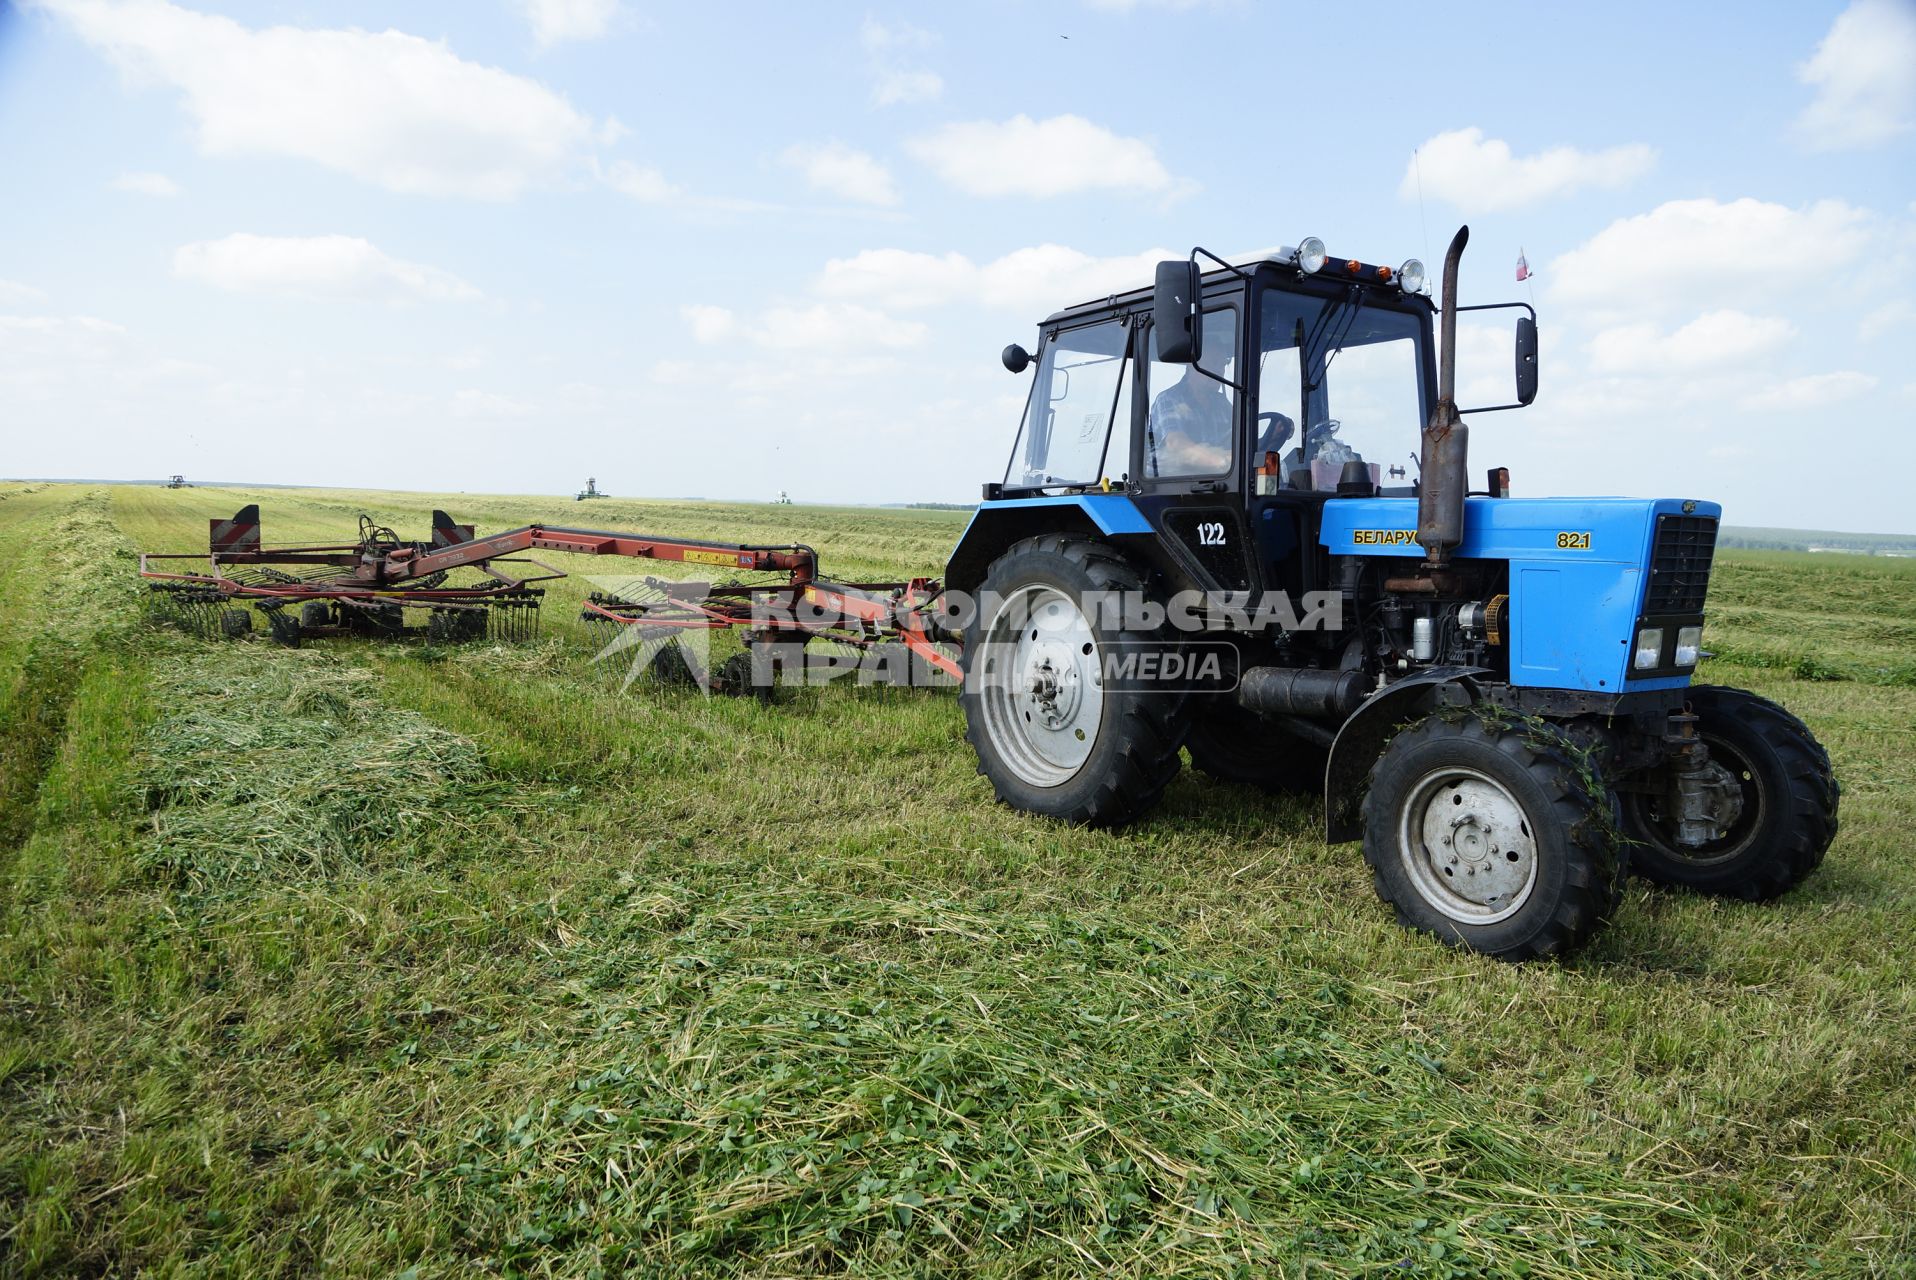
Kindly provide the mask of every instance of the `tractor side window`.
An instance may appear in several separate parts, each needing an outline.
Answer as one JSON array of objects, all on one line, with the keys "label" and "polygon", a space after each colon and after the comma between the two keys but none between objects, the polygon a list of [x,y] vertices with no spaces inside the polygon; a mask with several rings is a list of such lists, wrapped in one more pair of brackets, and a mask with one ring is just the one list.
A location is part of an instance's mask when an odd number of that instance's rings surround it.
[{"label": "tractor side window", "polygon": [[1235,393],[1222,380],[1234,377],[1237,320],[1235,309],[1224,307],[1203,312],[1203,359],[1196,365],[1165,364],[1156,359],[1156,332],[1151,335],[1148,393],[1150,397],[1143,463],[1145,477],[1211,476],[1226,473],[1231,465]]},{"label": "tractor side window", "polygon": [[[1045,344],[1037,376],[1006,477],[1006,485],[1029,487],[1096,485],[1107,473],[1106,449],[1121,391],[1128,392],[1126,371],[1127,333],[1122,323],[1116,320],[1059,333]],[[1128,421],[1129,394],[1122,396]]]}]

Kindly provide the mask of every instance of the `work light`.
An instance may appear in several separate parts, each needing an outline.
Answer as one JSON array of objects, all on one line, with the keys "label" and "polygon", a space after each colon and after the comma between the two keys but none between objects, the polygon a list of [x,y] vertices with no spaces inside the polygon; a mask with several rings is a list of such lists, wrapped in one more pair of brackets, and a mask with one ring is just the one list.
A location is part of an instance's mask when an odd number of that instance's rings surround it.
[{"label": "work light", "polygon": [[1424,292],[1426,282],[1425,267],[1421,261],[1414,258],[1405,261],[1398,270],[1398,282],[1402,291],[1408,294],[1420,294]]},{"label": "work light", "polygon": [[1700,625],[1684,626],[1678,630],[1674,658],[1675,665],[1682,667],[1694,667],[1699,662],[1701,629]]},{"label": "work light", "polygon": [[1325,266],[1327,255],[1323,242],[1318,237],[1307,237],[1301,241],[1297,251],[1297,265],[1303,274],[1315,274]]},{"label": "work light", "polygon": [[1664,635],[1663,628],[1644,628],[1637,633],[1634,660],[1634,667],[1639,670],[1654,670],[1661,664]]}]

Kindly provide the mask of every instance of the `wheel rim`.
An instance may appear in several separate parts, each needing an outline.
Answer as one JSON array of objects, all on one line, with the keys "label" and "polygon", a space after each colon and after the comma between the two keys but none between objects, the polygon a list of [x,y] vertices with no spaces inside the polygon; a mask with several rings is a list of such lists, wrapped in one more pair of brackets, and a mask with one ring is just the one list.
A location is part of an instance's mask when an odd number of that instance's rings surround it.
[{"label": "wheel rim", "polygon": [[985,637],[982,700],[986,730],[1010,771],[1025,783],[1040,787],[1057,787],[1077,775],[1092,751],[1102,719],[1103,697],[1095,631],[1073,599],[1049,586],[1030,586],[1011,595],[997,613]]},{"label": "wheel rim", "polygon": [[1398,841],[1400,856],[1412,884],[1427,903],[1455,921],[1477,925],[1495,923],[1519,911],[1534,888],[1538,866],[1535,835],[1520,803],[1499,782],[1474,769],[1450,767],[1428,773],[1413,787],[1401,811]]},{"label": "wheel rim", "polygon": [[1731,861],[1744,853],[1751,841],[1767,824],[1768,796],[1752,763],[1721,740],[1706,734],[1702,736],[1712,761],[1722,766],[1738,781],[1743,797],[1743,809],[1728,833],[1718,840],[1693,848],[1678,843],[1671,832],[1661,796],[1628,791],[1621,798],[1633,815],[1637,832],[1653,841],[1658,851],[1696,866],[1710,866]]}]

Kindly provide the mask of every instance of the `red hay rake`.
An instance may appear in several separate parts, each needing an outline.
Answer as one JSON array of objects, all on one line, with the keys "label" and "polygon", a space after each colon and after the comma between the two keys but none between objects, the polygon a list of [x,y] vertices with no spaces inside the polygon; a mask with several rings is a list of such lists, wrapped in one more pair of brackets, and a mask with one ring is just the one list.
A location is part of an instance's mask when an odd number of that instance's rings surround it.
[{"label": "red hay rake", "polygon": [[769,694],[771,672],[814,639],[883,657],[894,652],[954,679],[961,675],[951,637],[936,625],[939,582],[923,577],[900,583],[836,583],[819,578],[817,553],[805,545],[757,546],[658,537],[633,533],[532,525],[484,537],[435,510],[431,541],[406,541],[363,514],[355,543],[267,548],[262,545],[259,508],[250,504],[228,519],[210,521],[207,555],[143,553],[139,563],[159,614],[204,637],[250,634],[257,610],[275,641],[292,646],[317,635],[357,634],[394,638],[423,634],[431,640],[526,639],[536,634],[545,583],[565,573],[521,553],[539,550],[679,563],[725,571],[725,581],[690,581],[647,576],[630,590],[592,593],[580,615],[610,642],[635,627],[658,676],[691,675],[674,638],[695,631],[738,630],[748,647],[713,674],[712,687],[740,692],[749,684]]}]

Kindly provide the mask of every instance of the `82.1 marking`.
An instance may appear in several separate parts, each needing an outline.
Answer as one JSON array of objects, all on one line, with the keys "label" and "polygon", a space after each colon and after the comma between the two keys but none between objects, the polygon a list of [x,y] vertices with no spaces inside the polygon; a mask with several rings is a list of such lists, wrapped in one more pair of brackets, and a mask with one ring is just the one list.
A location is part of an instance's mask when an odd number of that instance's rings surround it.
[{"label": "82.1 marking", "polygon": [[1591,550],[1591,533],[1587,531],[1578,532],[1572,531],[1565,531],[1556,533],[1556,545],[1557,549],[1578,550]]}]

